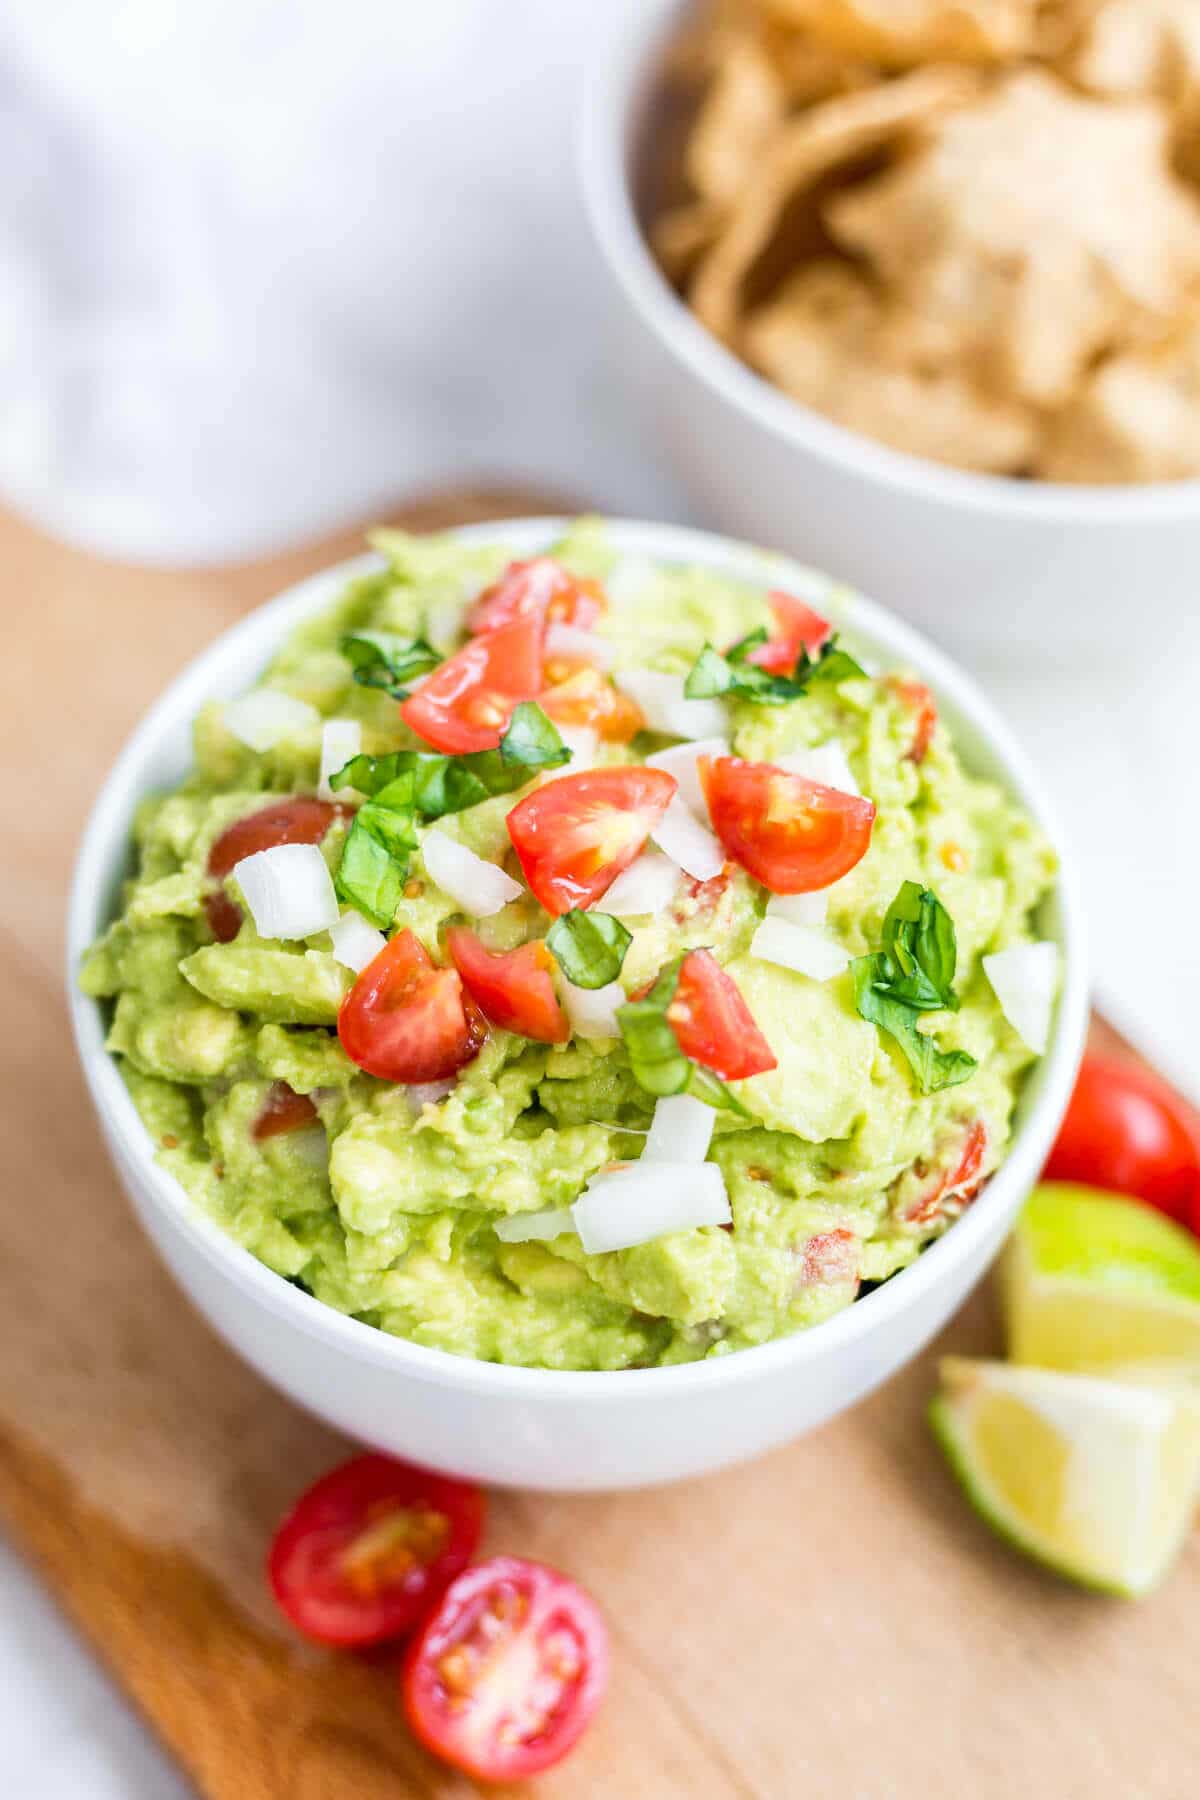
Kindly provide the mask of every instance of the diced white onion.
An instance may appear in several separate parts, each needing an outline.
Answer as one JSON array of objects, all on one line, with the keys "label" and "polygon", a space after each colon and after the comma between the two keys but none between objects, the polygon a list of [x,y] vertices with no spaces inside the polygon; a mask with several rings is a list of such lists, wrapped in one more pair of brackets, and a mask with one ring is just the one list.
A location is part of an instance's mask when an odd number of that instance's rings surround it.
[{"label": "diced white onion", "polygon": [[260,936],[271,939],[302,939],[331,928],[338,922],[339,910],[332,880],[319,846],[309,844],[283,844],[258,852],[240,861],[232,871]]},{"label": "diced white onion", "polygon": [[330,777],[361,752],[362,742],[362,730],[359,722],[345,719],[330,719],[323,724],[318,796],[330,801],[336,797],[330,785]]},{"label": "diced white onion", "polygon": [[850,955],[823,931],[774,916],[768,916],[760,923],[750,944],[750,955],[797,972],[818,981],[826,981],[843,972],[850,964]]},{"label": "diced white onion", "polygon": [[579,987],[564,979],[561,984],[563,1001],[573,1030],[578,1036],[587,1039],[615,1039],[621,1036],[615,1010],[625,1003],[626,995],[618,982],[612,982],[598,989],[590,990]]},{"label": "diced white onion", "polygon": [[562,743],[571,751],[571,762],[550,772],[556,774],[576,773],[593,765],[599,744],[598,733],[590,726],[556,726]]},{"label": "diced white onion", "polygon": [[679,675],[636,669],[619,672],[614,678],[617,686],[637,702],[651,730],[686,739],[696,739],[722,735],[728,723],[723,704],[717,699],[688,699],[684,694],[684,678]]},{"label": "diced white onion", "polygon": [[1006,1018],[1029,1048],[1040,1056],[1046,1051],[1058,981],[1058,949],[1054,943],[1044,941],[1017,946],[982,957],[983,967]]},{"label": "diced white onion", "polygon": [[383,933],[372,926],[357,911],[347,910],[330,929],[333,955],[337,961],[357,973],[362,971],[385,947],[387,941]]},{"label": "diced white onion", "polygon": [[640,1160],[680,1165],[704,1163],[712,1138],[716,1115],[714,1109],[691,1095],[681,1094],[659,1098],[656,1103],[652,1123]]},{"label": "diced white onion", "polygon": [[819,927],[825,923],[827,915],[827,896],[837,884],[833,883],[830,887],[812,892],[793,895],[772,895],[768,901],[766,912],[768,918],[778,918],[803,927]]},{"label": "diced white onion", "polygon": [[611,606],[616,610],[637,605],[643,600],[646,590],[658,580],[658,568],[648,559],[629,554],[618,559],[605,580],[604,587]]},{"label": "diced white onion", "polygon": [[616,647],[596,632],[552,620],[546,627],[543,652],[548,660],[557,657],[588,662],[595,667],[606,670],[612,667]]},{"label": "diced white onion", "polygon": [[663,769],[676,778],[680,798],[701,821],[707,823],[709,815],[698,771],[698,758],[706,755],[714,758],[730,756],[730,744],[722,736],[672,746],[646,758],[647,766]]},{"label": "diced white onion", "polygon": [[475,917],[491,916],[524,892],[522,886],[496,865],[481,858],[467,847],[436,828],[431,828],[422,840],[421,851],[426,871],[435,883],[468,914]]},{"label": "diced white onion", "polygon": [[645,850],[619,875],[602,897],[600,904],[602,910],[616,916],[658,916],[672,903],[680,884],[680,870],[678,864],[659,851]]},{"label": "diced white onion", "polygon": [[405,1090],[405,1096],[414,1115],[419,1116],[426,1104],[437,1105],[453,1091],[456,1085],[456,1079],[452,1077],[439,1081],[409,1084]]},{"label": "diced white onion", "polygon": [[535,1212],[515,1215],[497,1220],[494,1227],[496,1235],[502,1242],[515,1243],[531,1241],[549,1241],[565,1233],[574,1233],[575,1227],[570,1208],[546,1208]]},{"label": "diced white onion", "polygon": [[787,753],[777,758],[777,766],[819,784],[857,796],[862,792],[856,783],[843,746],[837,739],[831,739],[820,745],[807,749]]},{"label": "diced white onion", "polygon": [[307,702],[278,690],[261,688],[228,702],[223,713],[224,723],[231,734],[256,752],[265,752],[283,740],[300,735],[316,726],[321,719],[317,709]]},{"label": "diced white onion", "polygon": [[424,635],[433,648],[443,654],[449,654],[455,646],[462,628],[464,611],[463,603],[452,600],[443,600],[432,603],[426,613]]},{"label": "diced white onion", "polygon": [[616,1172],[594,1176],[571,1212],[585,1252],[592,1254],[615,1251],[649,1241],[669,1233],[731,1222],[731,1211],[721,1171],[716,1164],[641,1162]]},{"label": "diced white onion", "polygon": [[720,842],[696,817],[676,793],[653,830],[654,841],[689,875],[699,881],[708,881],[720,873],[725,864],[725,852]]}]

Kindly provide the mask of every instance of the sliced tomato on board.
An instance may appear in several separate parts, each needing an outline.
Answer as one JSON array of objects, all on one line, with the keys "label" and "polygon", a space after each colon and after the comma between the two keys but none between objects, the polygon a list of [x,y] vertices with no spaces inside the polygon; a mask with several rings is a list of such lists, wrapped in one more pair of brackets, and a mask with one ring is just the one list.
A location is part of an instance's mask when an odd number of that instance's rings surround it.
[{"label": "sliced tomato on board", "polygon": [[[207,861],[207,873],[220,881],[241,861],[250,855],[286,844],[318,844],[337,818],[348,816],[353,809],[309,797],[299,796],[276,802],[231,824],[213,843]],[[219,942],[228,942],[237,936],[242,920],[241,908],[221,889],[205,897],[205,910],[211,930]]]},{"label": "sliced tomato on board", "polygon": [[1113,1058],[1089,1055],[1084,1058],[1066,1116],[1044,1172],[1047,1179],[1073,1182],[1133,1195],[1200,1232],[1200,1117],[1169,1085],[1149,1069]]},{"label": "sliced tomato on board", "polygon": [[473,931],[457,926],[446,932],[446,946],[470,997],[493,1025],[541,1042],[562,1043],[570,1037],[570,1024],[557,998],[552,977],[553,958],[542,939],[501,954],[488,951]]},{"label": "sliced tomato on board", "polygon": [[550,1768],[570,1751],[596,1712],[608,1681],[608,1630],[594,1602],[576,1583],[546,1565],[501,1555],[458,1576],[408,1652],[401,1680],[405,1712],[415,1736],[434,1754],[479,1781],[517,1781]]},{"label": "sliced tomato on board", "polygon": [[257,1143],[276,1136],[307,1128],[316,1123],[318,1115],[314,1104],[308,1096],[296,1092],[286,1082],[276,1081],[268,1093],[262,1109],[252,1128],[252,1136]]},{"label": "sliced tomato on board", "polygon": [[666,1015],[682,1051],[691,1060],[713,1071],[725,1080],[739,1080],[774,1069],[778,1060],[758,1027],[735,981],[706,948],[689,951],[681,964],[677,988]]},{"label": "sliced tomato on board", "polygon": [[542,785],[511,809],[507,818],[508,830],[528,885],[542,906],[554,915],[593,904],[638,855],[677,789],[677,781],[665,771],[642,766],[621,766],[563,776]]},{"label": "sliced tomato on board", "polygon": [[771,673],[787,675],[791,673],[803,649],[813,656],[828,641],[832,629],[829,623],[805,603],[785,592],[777,590],[768,594],[768,601],[775,618],[775,631],[765,644],[750,652],[748,660]]},{"label": "sliced tomato on board", "polygon": [[820,890],[844,875],[859,862],[869,846],[876,810],[872,801],[819,784],[769,764],[746,762],[734,757],[700,757],[698,766],[713,828],[729,855],[772,892],[790,894]]},{"label": "sliced tomato on board", "polygon": [[909,748],[905,753],[906,759],[919,764],[925,758],[938,722],[938,710],[935,697],[927,685],[915,679],[891,677],[889,684],[913,717],[913,735]]},{"label": "sliced tomato on board", "polygon": [[410,929],[395,935],[359,975],[340,1007],[337,1032],[347,1056],[368,1073],[388,1081],[411,1084],[449,1079],[478,1053],[486,1035],[486,1027],[475,1005],[465,993],[457,968],[436,966],[422,944]]},{"label": "sliced tomato on board", "polygon": [[538,704],[557,725],[592,727],[604,741],[627,742],[644,727],[644,717],[636,702],[616,688],[600,671],[589,665],[575,669],[561,681],[544,690],[538,697]]},{"label": "sliced tomato on board", "polygon": [[300,1632],[321,1643],[343,1647],[366,1647],[403,1635],[426,1616],[450,1582],[466,1567],[478,1543],[486,1510],[480,1488],[380,1455],[357,1456],[321,1479],[300,1498],[277,1532],[268,1555],[268,1579],[280,1608]]},{"label": "sliced tomato on board", "polygon": [[546,556],[512,562],[499,579],[478,597],[467,614],[467,630],[474,634],[490,631],[520,618],[533,617],[542,622],[555,621],[589,629],[607,610],[607,600],[598,582],[573,576],[552,558]]},{"label": "sliced tomato on board", "polygon": [[400,707],[401,718],[423,739],[441,753],[458,754],[495,748],[517,702],[535,698],[541,685],[543,623],[537,616],[524,616],[475,637],[421,681]]}]

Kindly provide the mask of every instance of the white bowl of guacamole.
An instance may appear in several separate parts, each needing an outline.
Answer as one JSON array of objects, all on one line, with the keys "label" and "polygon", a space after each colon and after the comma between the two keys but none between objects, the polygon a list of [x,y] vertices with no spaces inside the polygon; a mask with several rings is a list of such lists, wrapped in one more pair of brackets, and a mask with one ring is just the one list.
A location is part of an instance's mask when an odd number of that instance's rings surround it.
[{"label": "white bowl of guacamole", "polygon": [[963,674],[882,609],[792,561],[696,532],[625,522],[534,520],[471,528],[434,539],[381,533],[377,553],[314,578],[255,612],[193,663],[146,716],[103,788],[82,846],[70,912],[70,992],[81,1056],[114,1158],[144,1223],[188,1294],[239,1352],[294,1399],[374,1446],[485,1480],[568,1490],[651,1484],[747,1457],[818,1423],[877,1384],[932,1335],[987,1265],[1043,1162],[1070,1090],[1087,1016],[1078,909],[1035,774]]}]

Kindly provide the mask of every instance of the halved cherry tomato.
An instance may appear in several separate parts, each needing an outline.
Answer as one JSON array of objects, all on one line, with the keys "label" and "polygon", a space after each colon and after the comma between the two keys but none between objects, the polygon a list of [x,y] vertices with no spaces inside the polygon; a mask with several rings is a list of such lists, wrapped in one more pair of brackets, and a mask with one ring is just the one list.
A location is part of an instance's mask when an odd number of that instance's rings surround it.
[{"label": "halved cherry tomato", "polygon": [[777,1059],[758,1027],[736,983],[707,949],[696,949],[684,956],[675,995],[666,1012],[683,1054],[727,1080],[739,1080],[777,1068]]},{"label": "halved cherry tomato", "polygon": [[1044,1172],[1048,1179],[1074,1182],[1133,1195],[1200,1232],[1200,1118],[1172,1088],[1149,1069],[1109,1057],[1088,1055],[1084,1058],[1068,1110]]},{"label": "halved cherry tomato", "polygon": [[599,670],[588,665],[576,669],[563,680],[544,690],[538,697],[538,703],[551,719],[560,725],[593,727],[604,741],[627,742],[644,727],[644,717],[636,702],[616,688]]},{"label": "halved cherry tomato", "polygon": [[814,655],[831,636],[831,625],[806,604],[788,593],[776,590],[768,594],[768,602],[775,617],[776,631],[767,642],[749,654],[748,660],[771,673],[790,675],[803,649]]},{"label": "halved cherry tomato", "polygon": [[570,1037],[570,1024],[556,996],[551,973],[553,960],[543,939],[500,954],[489,952],[472,930],[456,926],[446,932],[446,946],[467,991],[488,1020],[496,1026],[541,1042],[562,1043]]},{"label": "halved cherry tomato", "polygon": [[593,904],[636,857],[676,791],[678,782],[665,771],[639,765],[592,770],[561,777],[541,786],[512,808],[507,817],[508,830],[530,889],[544,908],[554,915]]},{"label": "halved cherry tomato", "polygon": [[901,1179],[898,1195],[899,1207],[898,1216],[909,1225],[928,1225],[940,1218],[951,1200],[963,1207],[974,1198],[980,1185],[979,1174],[988,1142],[987,1130],[982,1120],[975,1119],[964,1128],[953,1128],[945,1144],[945,1166],[930,1172],[923,1162],[914,1165]]},{"label": "halved cherry tomato", "polygon": [[454,1074],[478,1053],[487,1031],[475,1004],[465,995],[457,968],[435,966],[419,939],[408,929],[396,934],[360,974],[341,1005],[338,1018],[338,1036],[348,1056],[366,1072],[388,1081],[411,1084],[443,1080]]},{"label": "halved cherry tomato", "polygon": [[439,751],[455,754],[495,748],[517,702],[534,698],[541,686],[542,623],[539,617],[526,616],[475,637],[423,680],[400,707],[401,717],[421,737]]},{"label": "halved cherry tomato", "polygon": [[365,1647],[403,1635],[423,1618],[470,1559],[480,1538],[485,1512],[484,1496],[477,1487],[380,1455],[357,1456],[321,1479],[300,1498],[277,1532],[268,1555],[268,1579],[279,1606],[300,1632],[321,1643],[345,1647]]},{"label": "halved cherry tomato", "polygon": [[[285,844],[319,844],[336,818],[348,816],[349,808],[310,797],[300,796],[276,802],[233,823],[213,842],[206,864],[208,875],[221,880],[241,861],[253,854]],[[242,920],[241,908],[221,889],[204,898],[209,925],[218,941],[227,943],[237,936]]]},{"label": "halved cherry tomato", "polygon": [[306,1095],[298,1093],[285,1082],[276,1080],[268,1094],[263,1107],[252,1128],[252,1136],[257,1142],[305,1128],[316,1122],[317,1112],[312,1100]]},{"label": "halved cherry tomato", "polygon": [[805,779],[770,764],[744,762],[734,757],[700,757],[698,765],[713,828],[729,855],[772,892],[786,894],[816,891],[839,879],[859,862],[869,846],[876,809],[873,802]]},{"label": "halved cherry tomato", "polygon": [[494,630],[519,618],[534,617],[543,622],[551,620],[587,629],[607,610],[607,600],[598,582],[573,576],[549,556],[512,562],[498,581],[481,594],[467,614],[467,629],[473,634]]},{"label": "halved cherry tomato", "polygon": [[543,1771],[560,1761],[577,1741],[599,1707],[608,1679],[608,1638],[603,1620],[592,1598],[567,1577],[542,1564],[501,1555],[468,1570],[455,1581],[407,1653],[401,1682],[405,1712],[413,1732],[430,1751],[470,1776],[483,1781],[516,1781]]},{"label": "halved cherry tomato", "polygon": [[913,715],[913,738],[904,758],[919,764],[926,755],[938,721],[937,703],[930,689],[921,681],[900,677],[890,677],[889,684],[905,706]]}]

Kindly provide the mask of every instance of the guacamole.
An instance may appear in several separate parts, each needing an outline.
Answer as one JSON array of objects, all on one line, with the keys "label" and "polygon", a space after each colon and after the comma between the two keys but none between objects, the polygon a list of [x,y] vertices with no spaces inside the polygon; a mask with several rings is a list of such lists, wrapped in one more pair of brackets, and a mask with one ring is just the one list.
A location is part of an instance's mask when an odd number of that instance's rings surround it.
[{"label": "guacamole", "polygon": [[[966,773],[928,692],[903,672],[867,672],[853,639],[787,625],[784,600],[706,569],[619,558],[598,521],[580,521],[536,568],[546,660],[516,746],[515,675],[469,716],[502,747],[437,756],[405,719],[462,646],[501,639],[477,608],[503,588],[509,549],[379,533],[384,565],[290,637],[264,675],[250,715],[213,700],[194,723],[195,767],[176,791],[144,800],[134,826],[136,862],[116,919],[83,962],[82,987],[112,1008],[108,1042],[164,1166],[236,1242],[327,1305],[419,1344],[475,1358],[552,1369],[634,1369],[727,1354],[821,1322],[906,1265],[957,1216],[1003,1157],[1023,1074],[1036,1057],[998,1003],[982,959],[1032,942],[1035,910],[1053,882],[1054,856],[1036,827],[996,785]],[[674,768],[691,821],[647,848],[634,832],[631,868],[656,871],[637,914],[605,914],[603,892],[553,919],[510,816],[534,795],[563,794],[538,854],[561,860],[573,850],[572,781],[628,768]],[[320,783],[328,813],[316,840],[359,950],[323,926],[301,937],[261,935],[235,828],[297,798],[313,803]],[[643,1157],[666,1096],[683,1092],[705,1109],[696,1156],[674,1134],[663,1175],[667,1220],[714,1217],[598,1252],[570,1209]],[[403,1004],[419,989],[469,1022],[460,1067],[433,1081],[389,1080],[366,1070],[348,1019],[405,1019],[396,1054],[416,1054]],[[725,743],[712,752],[733,782],[766,768],[773,796],[744,841],[740,789],[718,820],[710,763],[703,788],[678,758],[646,764],[718,720]],[[502,953],[535,945],[507,992],[567,1025],[523,1036],[465,962],[461,989],[446,947],[454,928],[488,970]],[[845,820],[864,833],[852,867],[814,891],[793,874],[773,898],[759,856],[845,843]],[[705,1048],[704,1021],[734,1015],[681,1006],[672,984],[699,950],[719,998],[743,1009],[722,1057]],[[385,936],[409,946],[408,986],[371,988]],[[786,802],[789,763],[819,785],[798,841]],[[604,887],[611,872],[599,851],[572,864],[575,880]],[[710,850],[720,823],[719,873],[699,876],[689,833]],[[489,865],[475,912],[452,870]],[[722,1078],[755,1042],[758,1073]],[[412,800],[413,769],[438,800]]]}]

